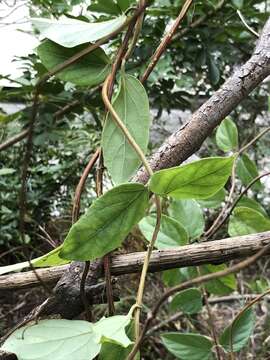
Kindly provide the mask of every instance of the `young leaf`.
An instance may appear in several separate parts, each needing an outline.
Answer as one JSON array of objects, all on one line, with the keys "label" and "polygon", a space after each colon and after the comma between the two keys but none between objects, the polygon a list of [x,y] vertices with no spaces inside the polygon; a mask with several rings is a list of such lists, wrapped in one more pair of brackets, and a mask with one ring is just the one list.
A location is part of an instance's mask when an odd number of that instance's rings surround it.
[{"label": "young leaf", "polygon": [[[31,260],[31,265],[35,267],[47,267],[54,266],[63,265],[70,262],[69,260],[65,260],[59,257],[59,253],[61,249],[62,245],[61,245],[50,252],[40,257]],[[10,272],[16,271],[20,271],[25,268],[27,268],[30,266],[29,261],[25,261],[27,262],[23,262],[11,265],[5,266],[0,267],[0,275]]]},{"label": "young leaf", "polygon": [[[146,153],[149,139],[150,116],[149,103],[146,91],[140,82],[133,76],[122,73],[120,90],[113,104],[115,110],[141,149]],[[121,129],[115,123],[109,114],[106,120],[102,136],[102,145],[104,156],[104,162],[114,182],[118,184],[125,182],[131,177],[139,166],[141,162],[136,153],[127,140]]]},{"label": "young leaf", "polygon": [[230,352],[232,348],[234,352],[239,351],[245,346],[253,332],[255,325],[255,316],[252,308],[249,308],[243,312],[234,322],[225,329],[220,338],[220,343],[226,351]]},{"label": "young leaf", "polygon": [[[177,220],[178,222],[182,224],[187,231],[190,239],[194,239],[199,237],[203,233],[205,224],[204,221],[203,214],[202,210],[198,204],[195,200],[174,200],[168,209],[170,216]],[[192,216],[189,215],[192,214]]]},{"label": "young leaf", "polygon": [[[156,249],[166,249],[174,247],[181,246],[187,244],[188,240],[188,235],[184,227],[178,222],[176,220],[165,215],[162,215],[161,221],[161,225],[155,245]],[[148,216],[143,218],[139,224],[139,227],[145,238],[149,241],[151,241],[152,236],[155,226],[156,220],[156,216]]]},{"label": "young leaf", "polygon": [[138,223],[144,215],[148,204],[149,193],[146,187],[140,184],[134,183],[120,185],[112,189],[99,198],[92,204],[88,210],[71,228],[65,240],[62,248],[60,252],[60,256],[65,259],[74,260],[92,260],[103,256],[109,252],[119,247],[134,225]]},{"label": "young leaf", "polygon": [[238,147],[238,132],[237,127],[231,118],[225,118],[221,123],[217,130],[216,135],[216,142],[218,147],[225,152],[236,150]]},{"label": "young leaf", "polygon": [[214,208],[214,209],[221,206],[221,204],[225,199],[226,194],[226,190],[223,188],[220,190],[215,194],[209,198],[204,200],[199,200],[198,203],[204,208]]},{"label": "young leaf", "polygon": [[151,191],[159,195],[166,196],[168,195],[177,199],[205,199],[212,196],[222,188],[224,187],[230,175],[234,159],[234,156],[224,158],[220,157],[207,158],[184,165],[179,167],[158,171],[151,177],[149,186]]},{"label": "young leaf", "polygon": [[189,314],[193,314],[197,313],[201,311],[203,305],[202,302],[202,297],[201,293],[198,289],[194,288],[190,288],[182,291],[175,295],[170,304],[170,310],[175,312],[176,311],[181,311],[184,313]]},{"label": "young leaf", "polygon": [[[110,61],[103,49],[99,48],[85,56],[56,75],[59,79],[73,83],[80,86],[93,86],[103,82],[105,78],[108,74],[110,69]],[[85,48],[85,45],[75,47],[70,49],[61,46],[49,40],[45,40],[37,49],[39,56],[44,66],[49,70],[53,69],[56,66],[64,62],[77,53]]]},{"label": "young leaf", "polygon": [[209,338],[198,334],[188,333],[182,333],[172,332],[170,333],[166,333],[161,336],[163,343],[168,350],[175,356],[180,359],[185,360],[209,360],[211,355],[211,351],[213,344]]},{"label": "young leaf", "polygon": [[44,18],[31,18],[33,24],[40,32],[44,37],[55,42],[56,43],[67,48],[74,47],[81,44],[92,42],[94,42],[108,35],[118,29],[124,24],[126,20],[126,16],[124,14],[114,19],[102,22],[90,23],[79,20],[69,18],[65,18],[58,20],[52,20]]},{"label": "young leaf", "polygon": [[229,236],[238,236],[262,232],[270,230],[270,219],[266,217],[259,212],[251,208],[243,207],[237,207],[234,211],[230,218],[228,229]]},{"label": "young leaf", "polygon": [[90,360],[95,358],[99,353],[101,346],[95,336],[93,329],[93,324],[85,321],[73,320],[43,320],[33,325],[27,325],[15,331],[5,342],[1,349],[7,351],[15,353],[18,357],[18,359],[29,360],[46,360],[50,359],[59,360],[63,359],[68,360],[80,359],[81,360]]},{"label": "young leaf", "polygon": [[[259,175],[258,172],[256,165],[249,157],[248,155],[244,154],[238,159],[236,170],[238,176],[243,184],[246,186],[256,177]],[[258,181],[250,188],[258,191],[262,189],[262,185],[259,179]]]}]

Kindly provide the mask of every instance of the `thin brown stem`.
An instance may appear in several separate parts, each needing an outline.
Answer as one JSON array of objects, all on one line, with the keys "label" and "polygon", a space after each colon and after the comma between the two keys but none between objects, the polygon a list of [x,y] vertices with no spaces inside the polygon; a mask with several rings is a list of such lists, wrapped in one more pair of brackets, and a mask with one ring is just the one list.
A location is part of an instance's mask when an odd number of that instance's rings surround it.
[{"label": "thin brown stem", "polygon": [[170,29],[159,45],[151,59],[151,60],[147,68],[141,78],[142,83],[146,81],[151,73],[155,67],[157,63],[171,41],[173,36],[176,32],[181,22],[185,16],[191,5],[193,0],[186,0],[178,16]]}]

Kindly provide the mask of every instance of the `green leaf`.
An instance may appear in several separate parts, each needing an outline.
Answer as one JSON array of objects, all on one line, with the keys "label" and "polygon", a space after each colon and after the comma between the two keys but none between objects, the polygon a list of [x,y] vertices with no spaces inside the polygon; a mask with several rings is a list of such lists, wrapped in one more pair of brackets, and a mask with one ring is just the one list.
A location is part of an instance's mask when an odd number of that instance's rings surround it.
[{"label": "green leaf", "polygon": [[198,203],[204,208],[215,208],[220,207],[222,203],[225,199],[226,194],[226,190],[223,188],[220,190],[215,194],[209,198],[204,200],[199,200]]},{"label": "green leaf", "polygon": [[88,210],[71,228],[64,242],[62,250],[60,252],[60,256],[65,259],[74,260],[81,260],[86,261],[101,257],[120,246],[122,242],[128,234],[134,225],[138,223],[145,214],[145,211],[148,206],[149,193],[146,187],[140,184],[132,183],[134,184],[124,184],[114,188],[109,191],[95,201]]},{"label": "green leaf", "polygon": [[[176,220],[165,215],[162,215],[161,220],[161,225],[155,245],[156,249],[166,249],[184,245],[188,243],[188,235],[184,227],[178,222]],[[139,224],[139,227],[145,238],[149,241],[151,241],[155,226],[156,222],[156,216],[148,216],[143,218]]]},{"label": "green leaf", "polygon": [[108,342],[123,346],[123,347],[127,348],[132,342],[126,334],[125,330],[126,326],[130,323],[131,317],[129,313],[127,316],[122,315],[118,315],[106,318],[103,318],[93,325],[94,326],[93,330],[96,335],[100,338],[100,343],[104,343]]},{"label": "green leaf", "polygon": [[259,212],[264,216],[266,217],[267,215],[267,213],[260,203],[251,198],[249,198],[245,196],[243,196],[238,203],[238,207],[246,207],[250,208]]},{"label": "green leaf", "polygon": [[236,150],[238,147],[238,132],[237,127],[231,118],[225,118],[221,123],[217,130],[216,135],[216,142],[218,147],[225,152]]},{"label": "green leaf", "polygon": [[255,316],[252,308],[249,308],[243,312],[234,322],[225,329],[220,338],[220,343],[226,351],[231,352],[231,344],[234,352],[241,350],[247,343],[251,336],[253,332],[255,325]]},{"label": "green leaf", "polygon": [[[206,289],[209,293],[217,295],[226,295],[231,293],[236,290],[237,286],[237,284],[236,279],[234,274],[229,274],[229,275],[212,280],[206,283],[205,286]],[[201,266],[201,270],[202,274],[206,274],[213,273],[223,270],[224,270],[228,267],[224,264],[219,265],[215,265],[207,264],[209,265],[205,265]]]},{"label": "green leaf", "polygon": [[[69,260],[65,260],[59,257],[59,254],[62,247],[62,245],[61,245],[50,252],[40,257],[31,260],[31,265],[35,267],[46,267],[62,265],[66,264],[70,262]],[[26,268],[30,267],[29,261],[25,261],[27,262],[23,262],[11,265],[5,266],[1,266],[0,269],[0,275],[11,272],[16,271],[20,271]]]},{"label": "green leaf", "polygon": [[125,23],[126,19],[126,15],[122,15],[114,19],[102,22],[90,23],[70,18],[63,18],[59,20],[52,20],[44,18],[32,18],[31,20],[33,24],[40,32],[44,37],[55,42],[56,43],[67,48],[74,47],[81,44],[92,42],[94,42],[110,34],[118,29]]},{"label": "green leaf", "polygon": [[262,232],[270,230],[270,219],[265,217],[262,213],[250,208],[244,207],[237,207],[234,211],[230,218],[228,229],[229,236],[238,236]]},{"label": "green leaf", "polygon": [[122,11],[126,11],[131,5],[135,3],[135,0],[117,0],[117,3],[119,7],[120,7]]},{"label": "green leaf", "polygon": [[94,324],[89,322],[77,320],[43,320],[33,325],[28,325],[17,330],[8,338],[1,349],[7,351],[13,352],[18,356],[18,360],[47,360],[51,359],[60,360],[71,360],[75,359],[86,360],[94,359],[99,353],[101,348],[101,344],[108,343],[117,344],[126,348],[133,342],[126,336],[125,328],[130,324],[132,312],[131,310],[127,316],[119,315],[107,318],[103,318]]},{"label": "green leaf", "polygon": [[[131,351],[133,347],[133,345],[131,345],[125,348],[124,347],[114,343],[110,342],[106,342],[102,344],[102,346],[98,359],[101,360],[126,360],[126,359],[128,355]],[[134,335],[134,323],[132,320],[126,328],[126,333],[129,338],[133,340],[134,340],[135,336]],[[140,360],[140,355],[138,352],[134,360]]]},{"label": "green leaf", "polygon": [[[137,143],[145,154],[147,149],[149,138],[150,116],[149,103],[146,91],[138,79],[130,75],[122,73],[120,90],[113,104],[115,110]],[[127,140],[121,129],[115,123],[110,115],[108,115],[103,131],[102,138],[102,146],[104,154],[104,162],[113,180],[117,184],[122,183],[129,180],[136,170],[140,166],[141,162],[136,153]]]},{"label": "green leaf", "polygon": [[203,305],[202,302],[202,297],[201,293],[198,289],[194,288],[190,288],[182,291],[173,297],[173,298],[170,304],[170,310],[175,312],[178,311],[182,311],[183,313],[190,314],[195,314],[201,311]]},{"label": "green leaf", "polygon": [[[256,165],[249,157],[248,155],[244,154],[238,159],[236,170],[238,176],[243,184],[246,186],[256,177],[259,175],[258,172]],[[251,188],[251,189],[256,190],[258,191],[262,189],[262,185],[259,179]]]},{"label": "green leaf", "polygon": [[3,168],[1,169],[0,170],[0,176],[4,176],[12,174],[15,172],[16,172],[16,170],[12,168]]},{"label": "green leaf", "polygon": [[86,8],[90,11],[92,11],[100,13],[104,13],[112,15],[119,15],[120,12],[121,14],[121,10],[113,0],[94,0],[96,1],[91,1],[91,5]]},{"label": "green leaf", "polygon": [[181,269],[170,269],[172,270],[167,270],[162,273],[162,280],[165,286],[170,287],[174,286],[178,284],[182,281],[183,281],[183,277],[181,271]]},{"label": "green leaf", "polygon": [[244,0],[231,0],[232,3],[236,8],[241,9],[243,8],[244,4]]},{"label": "green leaf", "polygon": [[2,350],[13,352],[17,355],[19,360],[46,360],[50,359],[59,360],[63,359],[68,360],[80,359],[81,360],[90,360],[95,358],[99,353],[101,346],[95,336],[93,329],[93,324],[85,321],[73,320],[43,320],[33,325],[28,325],[17,330],[8,338],[2,347]]},{"label": "green leaf", "polygon": [[159,195],[166,196],[168,195],[177,199],[205,199],[212,196],[217,192],[224,187],[230,175],[234,159],[234,156],[224,158],[220,157],[207,158],[184,165],[179,167],[158,171],[151,177],[149,186],[151,191]]},{"label": "green leaf", "polygon": [[211,354],[211,350],[213,345],[211,341],[208,337],[197,334],[189,333],[182,333],[172,332],[161,335],[163,343],[168,350],[174,355],[178,358],[184,360],[206,360],[210,359]]},{"label": "green leaf", "polygon": [[[104,81],[109,72],[110,68],[109,59],[101,47],[96,50],[85,56],[56,75],[60,79],[64,81],[71,82],[77,85],[84,86],[94,86]],[[70,49],[61,46],[51,41],[45,40],[38,48],[38,54],[44,66],[49,70],[53,69],[56,66],[63,63],[77,53],[85,48],[85,45],[80,46]]]},{"label": "green leaf", "polygon": [[[198,204],[195,200],[174,200],[168,209],[169,215],[178,221],[178,222],[182,224],[187,231],[190,239],[194,239],[200,237],[204,230],[204,224],[205,226],[202,210]],[[192,214],[192,216],[189,215]]]}]

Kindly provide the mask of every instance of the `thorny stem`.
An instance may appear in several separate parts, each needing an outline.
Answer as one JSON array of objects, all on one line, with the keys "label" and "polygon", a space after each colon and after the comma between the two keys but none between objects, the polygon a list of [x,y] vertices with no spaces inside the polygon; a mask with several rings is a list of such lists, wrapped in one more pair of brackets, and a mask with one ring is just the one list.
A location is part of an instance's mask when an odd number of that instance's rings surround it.
[{"label": "thorny stem", "polygon": [[181,291],[192,287],[196,285],[200,285],[206,282],[234,273],[236,273],[251,265],[264,255],[270,250],[270,243],[251,257],[229,268],[217,272],[204,275],[187,281],[177,286],[173,287],[163,294],[163,295],[153,309],[149,314],[147,319],[142,330],[139,338],[136,342],[131,352],[127,358],[127,360],[132,360],[136,355],[139,349],[145,335],[154,318],[155,318],[160,308],[165,302],[169,297]]}]

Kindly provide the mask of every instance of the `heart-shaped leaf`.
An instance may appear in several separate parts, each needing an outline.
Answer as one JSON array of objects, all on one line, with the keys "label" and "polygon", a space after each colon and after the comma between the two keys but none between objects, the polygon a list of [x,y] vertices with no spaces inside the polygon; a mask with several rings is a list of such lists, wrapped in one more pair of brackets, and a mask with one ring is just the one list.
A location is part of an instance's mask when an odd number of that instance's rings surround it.
[{"label": "heart-shaped leaf", "polygon": [[77,46],[78,45],[91,42],[94,42],[102,38],[107,36],[118,29],[124,24],[126,20],[126,16],[124,14],[114,19],[102,22],[90,23],[76,19],[68,18],[62,18],[59,20],[54,20],[43,18],[31,18],[33,24],[40,32],[44,37],[48,39],[53,41],[58,44],[68,48]]},{"label": "heart-shaped leaf", "polygon": [[237,127],[231,118],[225,118],[221,123],[217,130],[216,135],[216,142],[218,147],[225,152],[236,150],[238,146],[238,132]]},{"label": "heart-shaped leaf", "polygon": [[184,165],[179,167],[158,171],[151,177],[149,186],[151,191],[159,195],[166,196],[168,195],[177,199],[205,199],[212,196],[222,188],[224,187],[231,173],[234,157],[234,156],[224,158],[220,157],[207,158]]},{"label": "heart-shaped leaf", "polygon": [[189,333],[182,333],[172,332],[161,335],[163,343],[168,350],[174,355],[178,358],[184,360],[208,360],[211,354],[211,350],[213,345],[211,341],[208,337],[197,334]]},{"label": "heart-shaped leaf", "polygon": [[120,185],[112,189],[96,200],[87,211],[71,228],[65,240],[62,248],[60,252],[60,256],[65,259],[74,260],[90,260],[101,257],[120,246],[122,242],[128,234],[134,225],[138,223],[144,215],[148,204],[149,193],[146,187],[140,184],[134,183]]},{"label": "heart-shaped leaf", "polygon": [[[158,249],[166,249],[174,247],[181,246],[187,244],[188,240],[188,235],[184,227],[178,222],[172,218],[162,214],[161,220],[161,224],[157,239],[154,246]],[[150,242],[154,231],[156,220],[156,216],[148,216],[143,218],[139,224],[140,229],[144,236]]]},{"label": "heart-shaped leaf", "polygon": [[255,325],[255,316],[252,308],[248,308],[238,317],[225,329],[220,338],[220,343],[224,348],[225,350],[230,352],[232,348],[234,352],[241,350],[246,344],[250,338],[250,337],[253,332]]},{"label": "heart-shaped leaf", "polygon": [[[115,110],[137,143],[145,154],[147,149],[149,138],[150,116],[149,103],[146,91],[138,79],[130,75],[122,73],[121,78],[121,86],[117,96],[113,104]],[[102,136],[102,144],[105,164],[113,180],[117,184],[128,181],[137,169],[141,163],[137,154],[127,140],[121,129],[115,123],[110,114],[106,120]]]},{"label": "heart-shaped leaf", "polygon": [[[68,81],[81,86],[93,86],[103,82],[105,78],[108,74],[110,69],[109,59],[103,49],[99,48],[85,56],[56,75],[60,79],[64,81]],[[46,40],[37,49],[39,56],[44,66],[49,70],[53,69],[57,65],[61,64],[86,47],[84,45],[69,49],[61,46],[51,41]]]},{"label": "heart-shaped leaf", "polygon": [[201,293],[198,289],[194,288],[190,288],[182,291],[178,293],[178,294],[174,296],[170,304],[170,310],[173,311],[181,311],[184,313],[189,314],[193,314],[197,313],[201,311],[203,305],[202,302],[202,297]]}]

